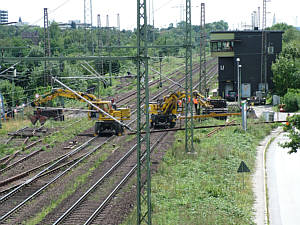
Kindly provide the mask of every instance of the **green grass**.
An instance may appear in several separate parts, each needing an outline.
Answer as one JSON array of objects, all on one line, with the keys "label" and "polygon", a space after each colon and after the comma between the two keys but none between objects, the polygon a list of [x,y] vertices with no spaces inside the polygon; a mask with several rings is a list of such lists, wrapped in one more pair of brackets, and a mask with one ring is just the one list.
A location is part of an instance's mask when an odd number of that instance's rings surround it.
[{"label": "green grass", "polygon": [[2,127],[0,130],[0,137],[6,135],[10,132],[16,131],[17,130],[26,126],[30,126],[30,121],[26,119],[24,121],[23,118],[18,118],[16,119],[10,119],[5,121],[1,121]]},{"label": "green grass", "polygon": [[[60,132],[54,133],[48,136],[43,138],[43,143],[49,144],[51,146],[46,150],[51,151],[51,148],[55,146],[56,144],[61,143],[74,137],[83,131],[93,126],[94,121],[83,118],[80,122],[76,122],[78,118],[67,119],[64,121],[58,121],[50,120],[46,121],[45,126],[47,128],[56,128],[61,129]],[[7,133],[12,132],[25,126],[34,127],[28,120],[21,120],[15,119],[17,120],[11,120],[4,123],[3,127],[0,131],[0,138],[3,138],[3,140],[7,140]],[[5,145],[0,143],[0,158],[4,157],[5,155],[12,154],[16,151],[21,149],[25,147],[25,145],[19,146],[14,146],[12,142]],[[39,139],[39,137],[31,137],[29,141],[35,141]],[[29,153],[38,149],[39,148],[32,148],[25,152]]]},{"label": "green grass", "polygon": [[81,118],[83,119],[79,122],[75,122],[79,119],[78,118],[74,119],[71,119],[63,121],[64,122],[58,121],[47,121],[46,127],[60,127],[65,126],[66,128],[61,129],[60,132],[54,133],[51,135],[44,138],[44,143],[50,144],[50,147],[54,147],[54,145],[58,143],[62,143],[76,136],[81,132],[91,127],[92,127],[95,122],[96,121],[89,120],[86,118]]},{"label": "green grass", "polygon": [[[179,131],[176,135],[176,140],[173,146],[166,154],[159,168],[158,173],[153,176],[152,183],[153,224],[202,224],[200,225],[222,224],[226,225],[233,224],[254,224],[253,219],[253,208],[254,198],[251,185],[250,174],[245,174],[245,187],[243,190],[242,175],[236,172],[242,160],[245,162],[252,172],[254,172],[255,159],[256,155],[256,148],[260,140],[264,138],[272,129],[271,125],[249,125],[246,133],[239,127],[229,127],[220,131],[209,139],[204,136],[212,129],[201,129],[195,130],[194,137],[194,146],[197,154],[193,155],[186,155],[184,147],[184,133]],[[133,213],[124,224],[136,224],[135,212]],[[224,122],[211,119],[205,121],[204,124],[218,124]]]}]

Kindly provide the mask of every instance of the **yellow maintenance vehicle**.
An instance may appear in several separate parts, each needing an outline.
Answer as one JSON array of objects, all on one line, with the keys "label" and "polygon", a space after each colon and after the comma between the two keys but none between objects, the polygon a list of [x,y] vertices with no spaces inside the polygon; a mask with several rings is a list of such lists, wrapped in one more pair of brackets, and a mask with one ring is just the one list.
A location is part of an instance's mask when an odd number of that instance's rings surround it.
[{"label": "yellow maintenance vehicle", "polygon": [[[149,104],[150,122],[151,128],[167,127],[172,128],[176,125],[176,121],[179,114],[183,112],[185,105],[186,94],[182,91],[177,91],[179,92],[174,92],[164,97],[156,102],[150,102]],[[213,108],[213,106],[206,100],[204,96],[197,91],[193,91],[192,97],[188,96],[189,102],[195,103],[194,104],[197,112],[198,105],[208,109]]]},{"label": "yellow maintenance vehicle", "polygon": [[[105,101],[98,98],[92,94],[90,94],[62,89],[53,89],[52,91],[42,96],[35,96],[37,97],[33,103],[33,105],[37,107],[42,105],[58,97],[63,97],[77,100],[83,102],[88,102],[88,110],[88,118],[91,119],[96,120],[95,127],[95,135],[100,135],[104,130],[113,131],[117,135],[121,135],[124,131],[124,127],[122,122],[130,119],[130,108],[117,108],[114,102],[110,101]],[[39,119],[41,124],[44,123],[48,116],[49,117],[58,118],[63,121],[62,109],[57,110],[57,109],[50,110],[38,108],[34,116],[29,117],[34,125]]]}]

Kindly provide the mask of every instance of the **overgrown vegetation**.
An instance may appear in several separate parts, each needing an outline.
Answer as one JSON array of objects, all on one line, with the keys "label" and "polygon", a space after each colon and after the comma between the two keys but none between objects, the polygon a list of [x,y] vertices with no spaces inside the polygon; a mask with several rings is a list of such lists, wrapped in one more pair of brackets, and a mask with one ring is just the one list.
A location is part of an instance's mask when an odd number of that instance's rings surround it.
[{"label": "overgrown vegetation", "polygon": [[300,54],[299,50],[296,46],[295,44],[288,44],[285,49],[281,52],[277,58],[275,63],[273,63],[272,68],[273,73],[274,93],[280,96],[284,96],[289,88],[299,88],[300,86],[300,71],[299,67],[296,66],[296,60],[298,60],[300,56]]},{"label": "overgrown vegetation", "polygon": [[61,132],[54,133],[48,137],[44,138],[44,142],[50,145],[50,147],[54,147],[56,143],[61,143],[70,139],[76,136],[81,132],[91,127],[94,123],[94,121],[89,120],[86,118],[82,118],[81,122],[77,122],[78,119],[73,120],[75,119],[70,120],[66,123],[63,124],[59,121],[51,121],[51,124],[48,126],[54,127],[63,125],[68,126],[59,131]]},{"label": "overgrown vegetation", "polygon": [[282,144],[283,147],[292,149],[288,152],[291,153],[297,153],[297,152],[300,148],[300,115],[293,115],[293,116],[288,118],[288,124],[285,128],[285,130],[289,132],[289,135],[288,135],[290,139],[289,141]]},{"label": "overgrown vegetation", "polygon": [[284,96],[285,110],[289,112],[295,112],[299,110],[300,110],[300,89],[288,89],[288,91]]},{"label": "overgrown vegetation", "polygon": [[[290,104],[291,96],[292,92],[287,94],[288,89],[296,89],[300,87],[300,32],[295,27],[288,25],[284,23],[279,23],[281,24],[276,24],[268,29],[273,30],[280,30],[284,31],[283,38],[283,50],[278,56],[276,60],[272,65],[273,78],[274,88],[273,93],[282,97],[286,95],[283,100],[286,105]],[[287,108],[291,108],[288,105]]]},{"label": "overgrown vegetation", "polygon": [[[210,138],[205,138],[210,129],[203,129],[195,130],[194,141],[196,155],[186,155],[184,147],[184,133],[179,131],[176,135],[176,140],[172,148],[167,152],[159,169],[158,173],[153,176],[152,182],[153,224],[198,224],[205,225],[218,224],[218,225],[254,224],[253,219],[253,208],[254,198],[249,174],[245,175],[245,188],[243,188],[242,175],[237,173],[237,170],[241,161],[245,162],[253,173],[256,153],[256,148],[259,143],[270,132],[273,126],[261,124],[262,125],[249,125],[246,133],[239,127],[229,127],[219,132]],[[124,224],[135,224],[135,217],[134,212]],[[213,120],[209,120],[204,123],[212,125],[220,123],[220,121]]]},{"label": "overgrown vegetation", "polygon": [[[120,56],[136,56],[136,49],[126,48],[101,49],[101,45],[107,46],[109,45],[136,46],[136,31],[111,29],[93,29],[88,33],[86,38],[84,29],[73,24],[71,28],[61,29],[58,23],[52,22],[49,27],[50,33],[51,57],[60,56],[73,57],[85,55]],[[25,103],[32,101],[36,93],[42,94],[50,90],[48,87],[49,83],[45,78],[44,62],[40,61],[33,62],[22,62],[13,66],[8,63],[1,63],[1,71],[7,70],[4,76],[1,77],[0,93],[4,95],[6,109]],[[36,27],[24,26],[20,27],[10,26],[1,26],[0,33],[0,47],[5,47],[2,57],[44,57],[44,37],[43,39],[44,31],[42,27]],[[67,80],[62,78],[73,76],[92,75],[87,68],[90,68],[85,62],[73,60],[69,61],[56,61],[49,63],[46,72],[59,78],[66,84],[75,90],[84,92],[88,91],[98,93],[98,89],[92,87],[98,87],[98,81],[90,79],[88,80],[77,79]],[[149,24],[149,43],[156,45],[172,45],[184,43],[184,22],[180,22],[175,26],[171,23],[168,28],[160,29],[154,29]],[[135,71],[135,60],[114,60],[112,63],[112,75],[125,75],[129,72],[134,75]],[[181,55],[179,48],[166,48],[159,51],[155,49],[149,49],[149,55],[156,57],[160,56],[165,57]],[[109,75],[109,61],[95,60],[87,62],[101,75]],[[207,33],[213,30],[228,30],[228,24],[223,21],[206,24]],[[194,52],[198,52],[198,41],[200,26],[194,25],[192,29],[193,43],[196,47]],[[104,90],[109,82],[108,78],[106,83],[101,83],[100,92]],[[107,95],[113,94],[113,90],[107,90]],[[98,41],[99,33],[103,39]],[[16,76],[13,75],[16,70]]]},{"label": "overgrown vegetation", "polygon": [[[53,133],[43,138],[43,144],[47,144],[50,146],[49,151],[57,144],[62,143],[76,136],[81,132],[93,126],[94,121],[89,120],[85,117],[80,120],[77,118],[70,118],[63,121],[57,121],[49,120],[45,122],[45,127],[50,129]],[[19,119],[12,119],[2,124],[3,128],[0,131],[0,135],[1,143],[3,143],[5,138],[7,138],[7,133],[17,130],[26,126],[33,127],[29,120],[24,120],[21,118]],[[0,159],[6,155],[11,154],[18,150],[22,149],[25,146],[14,146],[12,142],[5,144],[0,144]],[[34,141],[38,139],[37,137],[31,137],[28,141]],[[39,149],[34,147],[29,150],[32,151]],[[59,132],[55,132],[58,128]]]}]

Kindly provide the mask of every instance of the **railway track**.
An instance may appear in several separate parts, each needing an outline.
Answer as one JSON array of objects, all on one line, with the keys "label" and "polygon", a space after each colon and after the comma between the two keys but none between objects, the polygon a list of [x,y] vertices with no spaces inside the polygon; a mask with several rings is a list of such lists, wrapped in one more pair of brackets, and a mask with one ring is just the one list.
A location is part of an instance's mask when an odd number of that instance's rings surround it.
[{"label": "railway track", "polygon": [[[11,174],[11,177],[6,177],[4,180],[3,178],[5,177],[2,177],[2,182],[0,182],[0,187],[19,179],[23,178],[27,176],[31,173],[48,165],[53,161],[57,160],[58,159],[53,159],[55,160],[52,160],[42,164],[42,165],[32,168],[26,171],[22,171],[22,173],[14,175],[13,177]],[[39,150],[35,151],[28,155],[24,157],[7,167],[1,170],[0,169],[0,174],[2,171],[2,173],[11,168],[16,166],[17,164],[21,163],[39,153],[44,149],[40,148]],[[177,85],[173,84],[172,85],[163,91],[162,91],[157,95],[156,95],[152,98],[155,99],[159,96],[164,92]],[[185,78],[183,77],[182,79],[178,80],[179,82],[183,80]],[[135,110],[131,113],[135,113],[137,111]],[[194,71],[195,72],[197,71],[197,67]],[[197,87],[197,84],[196,85]]]},{"label": "railway track", "polygon": [[[124,186],[126,182],[135,172],[137,167],[136,160],[136,156],[135,151],[137,146],[136,144],[132,147],[110,168],[85,192],[79,197],[77,201],[68,208],[58,219],[54,221],[50,220],[51,224],[89,224],[96,219],[101,220],[101,216],[99,216],[103,209],[107,206],[114,195]],[[166,136],[166,132],[158,136],[158,135],[151,137],[152,141],[154,142],[151,147],[151,151],[157,146],[160,141]],[[145,154],[142,158],[145,159]]]},{"label": "railway track", "polygon": [[[90,153],[90,151],[86,151],[86,153],[76,157],[75,156],[67,162],[57,164],[57,168],[53,164],[43,165],[48,167],[40,172],[33,177],[38,178],[35,180],[32,178],[28,180],[24,183],[14,187],[8,194],[2,195],[0,202],[4,213],[0,218],[0,222],[5,221],[10,217],[9,221],[15,221],[18,216],[17,211],[29,201],[41,194],[48,187],[62,176],[66,173],[68,173],[63,171],[69,171],[81,162],[89,156],[84,155]],[[162,93],[167,91],[177,85],[173,84],[161,92],[155,95],[152,99],[154,99],[161,95]],[[9,195],[16,196],[14,200],[10,199],[8,202]],[[114,138],[115,137],[111,137],[102,142],[108,143],[110,138]],[[19,192],[23,187],[27,188],[25,191]],[[10,202],[20,202],[12,206]],[[185,80],[183,76],[179,81]],[[134,100],[135,98],[134,93],[132,96]],[[96,147],[100,148],[104,145],[102,145]],[[7,212],[7,208],[10,208],[9,212]],[[192,71],[196,72],[197,68]],[[20,193],[18,198],[17,193]],[[30,186],[31,183],[34,186]],[[41,186],[42,183],[45,186]],[[94,152],[96,151],[94,147]],[[25,171],[24,173],[29,172]],[[134,113],[135,111],[131,112]]]},{"label": "railway track", "polygon": [[[3,223],[7,218],[14,219],[14,217],[10,217],[19,209],[30,201],[35,197],[40,194],[48,187],[56,181],[61,178],[74,167],[85,159],[109,141],[113,137],[104,139],[101,143],[91,149],[81,156],[71,160],[63,165],[59,167],[60,164],[83,149],[86,149],[90,144],[90,143],[96,139],[96,137],[90,139],[86,142],[68,154],[41,171],[33,177],[29,179],[5,195],[1,196],[0,201],[1,206],[0,211],[1,213],[5,213],[0,217],[0,222]],[[61,171],[59,170],[68,165],[67,169]],[[9,209],[9,211],[6,210]]]},{"label": "railway track", "polygon": [[[62,162],[70,158],[70,156],[87,147],[89,143],[93,141],[96,137],[92,138],[87,142],[80,146],[70,153],[52,164],[16,188],[11,191],[0,198],[0,203],[2,206],[0,212],[9,209],[11,209],[0,217],[0,222],[4,223],[9,217],[10,222],[15,219],[19,218],[17,211],[26,204],[27,204],[44,191],[52,184],[63,177],[65,174],[92,154],[115,137],[115,136],[108,138],[88,152],[80,157],[74,159],[56,168]],[[68,166],[68,168],[62,171],[60,169]],[[135,150],[136,146],[131,149]]]},{"label": "railway track", "polygon": [[[0,174],[2,174],[11,169],[15,167],[19,164],[29,159],[37,154],[41,153],[44,149],[44,147],[48,148],[49,145],[47,145],[43,144],[43,138],[44,139],[59,132],[63,129],[65,129],[81,121],[83,119],[80,119],[72,123],[67,126],[63,127],[62,128],[57,130],[54,132],[44,136],[44,137],[32,142],[32,143],[28,145],[23,147],[19,150],[14,153],[14,154],[3,157],[7,160],[5,162],[4,160],[1,164]],[[26,150],[28,150],[35,146],[39,148],[39,149],[23,156],[22,153]],[[2,179],[4,178],[2,177],[1,177]],[[42,145],[37,145],[40,144]]]},{"label": "railway track", "polygon": [[[71,159],[71,155],[74,158],[78,152],[86,148],[90,143],[96,139],[96,137],[92,138],[78,147],[74,150],[55,160],[40,166],[31,170],[10,178],[4,181],[3,180],[3,184],[11,182],[30,174],[30,172],[40,169],[43,167],[48,165],[49,166],[39,172],[34,176],[23,183],[7,190],[5,191],[11,191],[1,196],[0,201],[1,206],[0,213],[4,212],[1,209],[5,210],[10,209],[10,210],[0,217],[0,222],[1,222],[9,217],[12,219],[11,216],[13,214],[23,206],[46,189],[49,185],[53,183],[72,168],[84,159],[101,147],[110,140],[111,140],[115,137],[113,136],[103,141],[103,143],[94,148],[91,153],[90,151],[74,159]],[[57,168],[55,168],[67,159],[70,161],[61,166]],[[67,169],[59,174],[60,171],[63,167],[72,165]],[[134,122],[134,120],[129,123],[130,124]],[[49,163],[53,162],[53,164]]]},{"label": "railway track", "polygon": [[[185,78],[183,72],[180,71],[183,65],[182,65],[177,68],[173,72],[168,75],[170,79],[175,77],[174,81],[178,83],[182,82]],[[137,92],[135,91],[134,91],[130,93],[121,98],[120,97],[120,101],[128,99],[127,101],[126,100],[123,104],[127,105],[133,100],[130,97],[135,96]],[[170,82],[168,79],[164,78],[162,79],[169,84],[166,85],[172,85],[166,88],[168,90],[175,86],[174,83]],[[213,66],[215,64],[216,60],[217,59],[213,58],[207,62],[207,66]],[[156,80],[149,83],[149,87],[151,87],[159,83],[159,80]],[[199,71],[199,66],[196,64],[195,64],[193,69],[193,73],[195,73]],[[184,77],[180,79],[179,79],[176,77],[180,75]],[[197,87],[198,85],[200,83],[197,83]],[[210,72],[209,70],[208,75]]]},{"label": "railway track", "polygon": [[[36,154],[37,154],[42,151],[42,148],[37,151],[27,156],[22,158],[9,166],[1,170],[0,169],[0,173],[4,172],[10,168],[14,166],[16,166],[16,164],[20,163],[26,160]],[[123,98],[118,100],[118,104],[119,103],[126,99],[130,99],[127,101],[131,101],[133,99],[135,99],[134,96],[137,93],[135,92],[128,95]],[[169,86],[162,91],[157,95],[152,98],[154,99],[158,98],[161,94],[176,86],[175,84],[171,84],[171,86]],[[217,68],[215,67],[211,67],[211,68],[208,72],[209,81],[213,76],[214,74],[215,73],[211,71],[213,71]],[[198,67],[197,67],[193,69],[194,74],[195,73],[198,71]],[[215,61],[213,60],[212,60],[208,62],[208,65],[210,65]],[[171,73],[172,75],[177,74],[177,76],[179,71],[174,71],[176,72]],[[181,82],[184,80],[184,77],[176,81]],[[149,85],[153,85],[158,82],[153,82]],[[199,82],[195,85],[194,89],[195,88],[198,86]],[[135,110],[132,112],[134,113],[137,111]],[[212,74],[212,76],[209,75]],[[134,97],[132,98],[129,97]],[[38,142],[40,141],[39,139]]]}]

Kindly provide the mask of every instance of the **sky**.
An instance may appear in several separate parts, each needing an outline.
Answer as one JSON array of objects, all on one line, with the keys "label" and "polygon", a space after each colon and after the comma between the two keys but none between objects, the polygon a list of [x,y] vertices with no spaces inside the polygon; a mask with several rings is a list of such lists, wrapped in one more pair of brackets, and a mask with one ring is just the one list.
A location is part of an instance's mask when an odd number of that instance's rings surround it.
[{"label": "sky", "polygon": [[[66,23],[70,20],[77,20],[84,21],[84,0],[0,0],[0,10],[8,10],[9,22],[16,21],[21,17],[23,22],[27,22],[31,25],[38,25],[43,26],[43,9],[48,7],[49,20],[53,21]],[[222,20],[227,21],[231,29],[241,29],[251,24],[251,13],[261,6],[261,15],[263,0],[191,0],[192,4],[192,24],[200,24],[200,4],[205,2],[206,23]],[[109,26],[117,26],[117,14],[120,13],[120,23],[121,29],[133,29],[136,25],[136,14],[137,0],[92,0],[92,9],[93,25],[97,26],[97,15],[100,14],[101,22],[101,26],[106,26],[106,15],[109,15]],[[185,0],[147,0],[150,4],[150,11],[154,10],[154,21],[155,27],[168,27],[170,23],[175,24],[185,17],[181,13],[182,9],[181,5],[185,5]],[[267,26],[271,26],[273,21],[274,13],[277,22],[284,22],[296,26],[300,26],[300,17],[299,13],[300,5],[300,0],[271,0],[267,5]],[[153,21],[152,11],[150,17],[151,25]],[[90,2],[90,0],[85,1]]]}]

